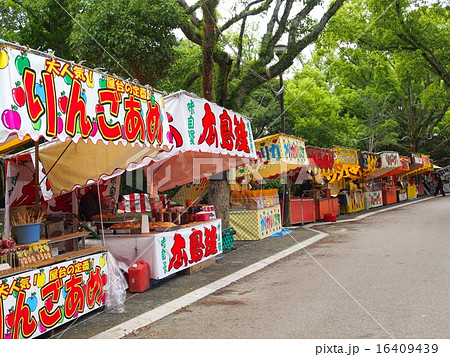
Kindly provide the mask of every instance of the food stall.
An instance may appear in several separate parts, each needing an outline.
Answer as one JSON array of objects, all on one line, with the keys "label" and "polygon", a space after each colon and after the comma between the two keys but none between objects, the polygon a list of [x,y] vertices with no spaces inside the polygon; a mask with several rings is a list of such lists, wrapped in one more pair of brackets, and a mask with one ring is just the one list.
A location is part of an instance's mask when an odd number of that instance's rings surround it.
[{"label": "food stall", "polygon": [[[0,142],[8,146],[13,142],[36,141],[35,150],[26,157],[11,157],[7,164],[7,193],[5,199],[6,212],[0,274],[2,286],[0,338],[27,338],[34,337],[105,305],[109,274],[106,245],[87,247],[85,239],[90,232],[61,232],[48,238],[42,235],[48,198],[71,192],[78,186],[84,186],[119,170],[125,170],[131,162],[139,162],[168,149],[162,122],[161,95],[145,87],[61,59],[54,56],[2,41],[0,49],[2,61],[0,69],[0,108],[2,115],[0,126]],[[30,184],[23,185],[21,194],[15,210],[10,211],[13,189],[22,178],[20,170],[13,171],[13,163],[32,173]],[[68,161],[65,155],[69,152],[74,153]],[[65,250],[55,249],[62,244]],[[27,199],[30,205],[23,204]],[[38,145],[40,139],[45,143]]]},{"label": "food stall", "polygon": [[[249,181],[263,182],[264,178],[278,178],[286,180],[287,192],[291,184],[288,178],[294,171],[303,167],[307,169],[307,160],[304,140],[284,134],[276,134],[271,136],[255,140],[257,159],[236,169],[236,177]],[[255,190],[252,199],[258,197],[257,201],[267,204],[248,205],[249,201],[245,199],[246,205],[239,206],[239,192],[232,192],[233,200],[230,211],[230,223],[237,233],[234,239],[239,240],[261,239],[281,231],[283,210],[276,190]],[[308,198],[304,199],[295,199],[289,198],[289,212],[292,223],[300,223],[314,220],[314,201]]]},{"label": "food stall", "polygon": [[332,197],[330,190],[328,187],[328,182],[334,174],[334,153],[330,150],[308,146],[307,145],[306,151],[309,162],[309,166],[308,170],[309,171],[314,183],[314,187],[308,194],[309,197],[314,199],[315,203],[315,220],[323,220],[326,214],[330,214],[335,216],[339,216],[339,204],[337,196]]},{"label": "food stall", "polygon": [[400,176],[408,182],[407,191],[408,200],[412,200],[416,199],[420,196],[425,194],[424,184],[422,182],[421,175],[425,174],[429,172],[434,171],[433,166],[428,155],[426,155],[415,153],[411,153],[408,155],[410,166],[410,170]]},{"label": "food stall", "polygon": [[364,198],[364,193],[356,183],[361,177],[358,153],[356,149],[335,146],[331,148],[334,154],[334,166],[335,172],[331,177],[329,181],[329,185],[332,195],[337,195],[339,200],[340,213],[350,213],[359,211],[365,209]]},{"label": "food stall", "polygon": [[359,161],[362,173],[362,185],[365,197],[365,208],[368,209],[381,206],[383,205],[382,196],[382,192],[381,183],[370,176],[374,174],[380,169],[381,165],[381,161],[380,154],[376,153],[364,152],[359,153]]},{"label": "food stall", "polygon": [[[149,163],[143,167],[146,173],[148,191],[155,195],[178,186],[183,186],[174,196],[164,201],[157,198],[150,200],[151,211],[141,216],[149,216],[148,232],[123,231],[127,226],[115,225],[114,221],[108,222],[109,233],[105,237],[108,248],[124,271],[135,260],[142,260],[150,265],[150,279],[160,279],[200,264],[215,260],[215,256],[225,251],[222,233],[222,220],[215,218],[214,206],[201,205],[193,198],[202,196],[207,188],[208,179],[211,175],[227,171],[256,158],[256,154],[249,120],[239,114],[181,90],[164,98],[169,126],[169,141],[174,145],[170,151],[162,152]],[[176,200],[177,206],[171,206]]]},{"label": "food stall", "polygon": [[407,190],[407,186],[399,175],[409,171],[409,161],[408,157],[404,156],[399,156],[400,160],[400,164],[401,166],[394,169],[380,176],[380,179],[387,179],[393,182],[396,188],[397,198],[396,202],[399,202],[408,200]]},{"label": "food stall", "polygon": [[373,173],[367,176],[368,179],[373,179],[378,178],[378,183],[382,185],[382,191],[383,205],[387,205],[392,204],[397,202],[397,195],[400,188],[396,186],[394,181],[387,176],[383,179],[380,177],[386,174],[397,168],[401,167],[401,163],[399,153],[390,151],[387,151],[379,153],[380,163],[380,168]]}]

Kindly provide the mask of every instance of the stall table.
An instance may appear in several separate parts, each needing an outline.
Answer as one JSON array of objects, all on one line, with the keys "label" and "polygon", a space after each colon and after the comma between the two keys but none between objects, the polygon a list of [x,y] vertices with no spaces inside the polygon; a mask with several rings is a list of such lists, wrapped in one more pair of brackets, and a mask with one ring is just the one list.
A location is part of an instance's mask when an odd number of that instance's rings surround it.
[{"label": "stall table", "polygon": [[281,232],[282,228],[281,223],[281,209],[279,204],[274,206],[257,210],[238,210],[230,211],[230,226],[234,228],[236,232],[234,239],[237,240],[259,240],[270,236],[275,233]]},{"label": "stall table", "polygon": [[389,205],[395,203],[397,203],[397,192],[401,189],[397,188],[387,188],[382,190],[383,194],[383,205]]},{"label": "stall table", "polygon": [[220,218],[214,220],[184,225],[174,230],[168,230],[164,232],[156,232],[149,234],[121,234],[117,235],[113,234],[105,235],[105,239],[109,251],[114,257],[122,270],[127,271],[130,265],[138,261],[143,261],[149,264],[151,279],[158,280],[186,269],[205,261],[223,252],[222,233],[222,227]]}]

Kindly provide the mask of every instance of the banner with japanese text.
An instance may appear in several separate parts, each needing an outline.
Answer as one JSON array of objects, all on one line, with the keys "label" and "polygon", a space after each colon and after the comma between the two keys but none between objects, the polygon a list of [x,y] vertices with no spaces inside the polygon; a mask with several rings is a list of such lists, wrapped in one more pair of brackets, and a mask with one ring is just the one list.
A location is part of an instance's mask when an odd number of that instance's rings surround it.
[{"label": "banner with japanese text", "polygon": [[198,224],[178,230],[155,234],[155,242],[151,248],[152,252],[152,259],[148,262],[150,266],[150,274],[152,279],[160,279],[190,267],[215,256],[223,252],[222,233],[222,227],[220,218],[202,224]]},{"label": "banner with japanese text", "polygon": [[331,149],[334,154],[334,164],[335,172],[332,176],[329,181],[330,184],[339,181],[344,178],[356,179],[360,177],[360,167],[359,162],[358,153],[356,149],[341,147],[332,147]]},{"label": "banner with japanese text", "polygon": [[209,152],[242,157],[255,158],[255,151],[250,121],[245,117],[231,110],[222,107],[216,104],[182,91],[169,95],[164,98],[169,125],[169,142],[175,146],[175,149],[182,151],[192,150],[202,152]]},{"label": "banner with japanese text", "polygon": [[371,174],[380,169],[381,165],[381,161],[380,154],[376,153],[365,152],[361,152],[360,154],[359,152],[359,164],[361,168],[363,175],[367,176],[367,175]]},{"label": "banner with japanese text", "polygon": [[310,164],[309,170],[313,176],[321,175],[327,178],[331,177],[334,171],[334,155],[332,151],[324,149],[313,147],[308,147],[307,145],[306,150],[307,156],[309,160],[309,166]]},{"label": "banner with japanese text", "polygon": [[380,177],[385,174],[397,168],[401,167],[401,162],[399,154],[396,152],[383,152],[379,153],[379,162],[380,160],[379,168],[374,172],[368,175],[367,177],[370,178]]},{"label": "banner with japanese text", "polygon": [[153,175],[152,181],[157,184],[160,193],[176,186],[181,186],[217,174],[246,163],[251,159],[256,159],[256,153],[250,120],[240,114],[186,92],[180,91],[164,97],[169,128],[169,144],[174,146],[169,152],[160,153],[155,159],[155,163],[149,166],[148,175]]},{"label": "banner with japanese text", "polygon": [[106,261],[106,253],[100,253],[28,271],[2,279],[0,286],[0,313],[2,318],[0,328],[0,338],[5,339],[31,338],[36,337],[54,328],[92,311],[104,305],[106,297],[105,292],[105,287],[108,275]]},{"label": "banner with japanese text", "polygon": [[305,140],[287,135],[283,134],[277,134],[261,139],[255,140],[255,144],[257,159],[244,166],[240,167],[236,170],[236,176],[243,176],[252,175],[257,180],[264,178],[272,178],[284,173],[300,168],[303,166],[308,166],[308,160],[305,147]]},{"label": "banner with japanese text", "polygon": [[167,137],[167,123],[162,95],[150,88],[66,61],[47,54],[3,42],[0,46],[0,143],[7,141],[10,136],[22,139],[28,134],[35,142],[41,137],[49,141],[56,137],[63,142],[70,139],[77,143],[79,140],[108,143],[158,147],[168,144]]}]

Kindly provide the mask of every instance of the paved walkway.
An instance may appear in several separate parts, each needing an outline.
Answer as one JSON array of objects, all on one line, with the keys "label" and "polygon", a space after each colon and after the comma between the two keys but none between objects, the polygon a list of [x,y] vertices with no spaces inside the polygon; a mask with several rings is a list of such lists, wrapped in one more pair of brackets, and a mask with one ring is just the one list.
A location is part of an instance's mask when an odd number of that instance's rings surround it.
[{"label": "paved walkway", "polygon": [[[172,313],[236,281],[265,267],[270,264],[287,256],[323,238],[326,234],[313,230],[314,226],[330,224],[334,223],[317,222],[312,224],[294,227],[291,234],[282,237],[268,238],[258,241],[236,241],[236,249],[216,257],[216,264],[192,275],[177,275],[152,283],[151,289],[143,293],[127,294],[124,313],[108,313],[104,310],[99,310],[82,317],[55,330],[54,338],[73,339],[100,338],[121,338],[139,328],[147,325]],[[397,208],[407,204],[413,204],[420,201],[407,201],[409,202],[338,216],[338,222],[342,222],[362,219],[379,212]]]}]

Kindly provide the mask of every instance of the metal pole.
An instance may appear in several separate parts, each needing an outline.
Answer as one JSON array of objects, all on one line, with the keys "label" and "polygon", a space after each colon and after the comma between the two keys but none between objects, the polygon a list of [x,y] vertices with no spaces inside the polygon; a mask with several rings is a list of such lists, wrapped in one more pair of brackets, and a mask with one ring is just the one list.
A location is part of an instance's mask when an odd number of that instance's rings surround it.
[{"label": "metal pole", "polygon": [[[286,226],[290,225],[291,220],[290,213],[291,215],[290,209],[290,205],[289,188],[287,183],[288,177],[287,172],[284,176],[283,189],[283,209],[284,213],[283,218],[283,225]],[[285,135],[285,118],[284,101],[284,97],[283,78],[281,73],[280,75],[280,97],[281,119],[281,133]]]},{"label": "metal pole", "polygon": [[285,118],[284,99],[284,94],[283,81],[283,77],[281,73],[280,76],[280,98],[281,116],[281,133],[285,134]]},{"label": "metal pole", "polygon": [[40,189],[39,180],[39,143],[37,140],[35,143],[35,195],[35,218],[37,219],[39,215],[40,211],[39,196],[39,187]]}]

